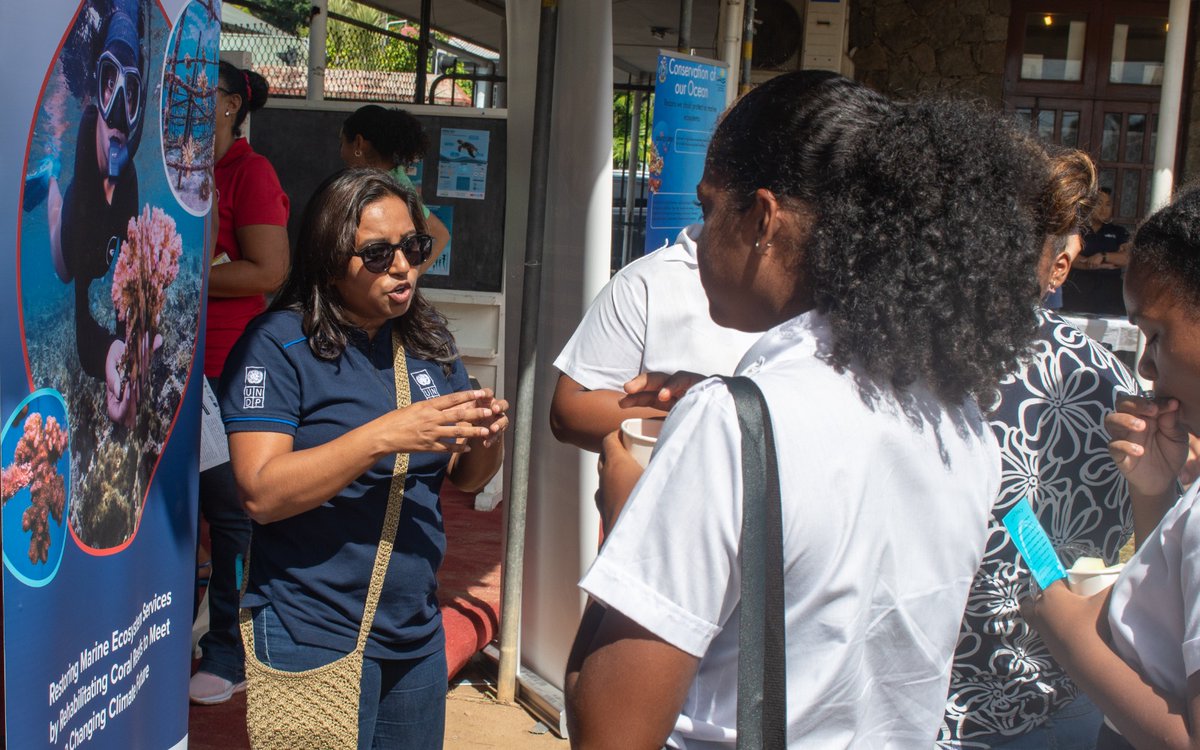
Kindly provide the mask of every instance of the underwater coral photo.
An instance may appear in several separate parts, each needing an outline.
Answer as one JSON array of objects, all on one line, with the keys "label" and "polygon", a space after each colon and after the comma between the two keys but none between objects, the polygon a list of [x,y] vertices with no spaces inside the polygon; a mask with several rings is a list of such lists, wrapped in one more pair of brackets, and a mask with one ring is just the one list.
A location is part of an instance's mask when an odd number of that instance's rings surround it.
[{"label": "underwater coral photo", "polygon": [[17,251],[21,325],[30,389],[50,388],[62,394],[70,421],[70,504],[67,514],[68,528],[80,548],[91,554],[112,554],[126,547],[135,536],[153,474],[180,407],[197,342],[204,253],[205,219],[180,205],[163,166],[160,107],[146,104],[160,101],[168,25],[159,5],[148,0],[84,0],[47,75],[29,144]]},{"label": "underwater coral photo", "polygon": [[65,537],[64,515],[67,505],[67,480],[71,465],[67,456],[68,430],[66,407],[60,395],[52,390],[40,390],[25,399],[5,423],[0,441],[0,501],[3,505],[3,552],[5,564],[13,575],[28,585],[40,586],[52,579],[61,559]]}]

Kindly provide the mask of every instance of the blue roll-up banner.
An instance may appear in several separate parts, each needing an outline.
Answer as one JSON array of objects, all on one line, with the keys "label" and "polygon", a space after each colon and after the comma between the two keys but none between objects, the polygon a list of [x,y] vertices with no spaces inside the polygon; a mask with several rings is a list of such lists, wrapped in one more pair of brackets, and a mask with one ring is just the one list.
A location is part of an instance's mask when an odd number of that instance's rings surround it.
[{"label": "blue roll-up banner", "polygon": [[49,0],[0,5],[0,56],[5,64],[5,114],[0,125],[0,333],[0,491],[2,495],[4,712],[7,748],[173,748],[186,746],[197,523],[197,474],[201,385],[202,312],[208,220],[212,196],[213,112],[219,42],[219,2],[212,0]]},{"label": "blue roll-up banner", "polygon": [[653,109],[651,144],[647,161],[649,194],[644,251],[649,252],[672,242],[683,227],[701,220],[695,190],[702,177],[707,148],[718,119],[725,107],[728,66],[722,62],[666,51],[659,51]]}]

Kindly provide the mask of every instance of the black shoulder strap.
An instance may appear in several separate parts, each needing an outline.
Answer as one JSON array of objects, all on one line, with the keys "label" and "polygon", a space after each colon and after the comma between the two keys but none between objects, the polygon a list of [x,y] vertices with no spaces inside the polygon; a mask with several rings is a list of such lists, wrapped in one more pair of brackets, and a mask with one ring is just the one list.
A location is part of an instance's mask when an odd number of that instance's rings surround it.
[{"label": "black shoulder strap", "polygon": [[783,750],[786,746],[786,670],[781,503],[777,456],[767,404],[760,390],[750,379],[743,377],[722,377],[734,398],[741,434],[743,489],[743,515],[740,540],[741,570],[737,720],[737,750]]}]

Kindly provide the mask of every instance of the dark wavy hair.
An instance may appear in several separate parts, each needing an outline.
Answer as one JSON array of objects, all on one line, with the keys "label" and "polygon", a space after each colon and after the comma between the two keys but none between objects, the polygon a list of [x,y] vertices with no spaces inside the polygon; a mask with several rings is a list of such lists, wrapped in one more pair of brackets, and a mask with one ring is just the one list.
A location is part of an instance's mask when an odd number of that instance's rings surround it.
[{"label": "dark wavy hair", "polygon": [[[416,195],[400,185],[384,171],[373,169],[348,169],[327,178],[314,193],[303,211],[293,264],[288,277],[272,305],[271,310],[295,310],[303,314],[302,326],[311,349],[318,358],[336,360],[345,349],[349,331],[356,328],[346,316],[343,302],[332,282],[343,277],[355,247],[355,238],[362,214],[367,206],[388,196],[398,197],[405,202],[417,231],[426,232],[427,226]],[[394,324],[406,351],[415,357],[437,362],[449,373],[457,356],[453,340],[444,318],[414,288],[410,308]]]},{"label": "dark wavy hair", "polygon": [[256,111],[264,106],[269,96],[269,84],[263,76],[249,69],[242,69],[226,61],[219,61],[219,85],[229,93],[241,96],[241,105],[234,116],[234,136],[241,136],[241,127],[249,113]]},{"label": "dark wavy hair", "polygon": [[428,142],[421,123],[410,113],[398,108],[388,109],[378,105],[364,105],[346,118],[342,127],[342,136],[349,141],[360,135],[382,156],[391,160],[394,166],[411,163],[423,158]]},{"label": "dark wavy hair", "polygon": [[1200,185],[1194,183],[1177,193],[1173,201],[1146,219],[1136,232],[1127,276],[1153,280],[1160,292],[1172,295],[1174,301],[1188,309],[1195,318],[1200,319]]},{"label": "dark wavy hair", "polygon": [[1049,175],[1042,199],[1044,233],[1052,238],[1051,253],[1056,255],[1064,250],[1071,235],[1084,229],[1097,205],[1100,192],[1096,167],[1090,156],[1084,152],[1076,149],[1050,148],[1048,165]]},{"label": "dark wavy hair", "polygon": [[715,187],[726,189],[737,206],[748,208],[756,189],[767,188],[783,203],[798,202],[813,215],[810,235],[798,257],[816,309],[827,317],[834,337],[827,359],[840,371],[855,361],[871,378],[903,389],[921,378],[947,402],[991,392],[1029,346],[1036,332],[1037,266],[1043,242],[1038,207],[1045,179],[1045,160],[1005,119],[962,103],[939,101],[893,103],[862,85],[831,73],[806,71],[776,77],[744,95],[720,121],[709,147],[706,167]]}]

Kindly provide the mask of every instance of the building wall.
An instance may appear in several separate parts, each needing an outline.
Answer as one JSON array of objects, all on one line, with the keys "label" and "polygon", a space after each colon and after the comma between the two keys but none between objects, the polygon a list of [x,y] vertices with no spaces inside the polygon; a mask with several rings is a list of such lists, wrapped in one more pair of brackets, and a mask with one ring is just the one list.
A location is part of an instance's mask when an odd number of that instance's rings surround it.
[{"label": "building wall", "polygon": [[[1196,33],[1200,25],[1200,19],[1192,19],[1192,66],[1190,80],[1185,79],[1185,96],[1189,98],[1190,106],[1185,104],[1183,111],[1184,120],[1180,124],[1180,137],[1177,148],[1183,153],[1182,173],[1177,181],[1179,185],[1191,180],[1200,179],[1200,34]],[[1192,7],[1192,14],[1200,13],[1200,8]]]},{"label": "building wall", "polygon": [[997,105],[1001,104],[1006,45],[1011,0],[960,0],[951,6],[941,0],[876,0],[872,2],[853,2],[850,7],[849,42],[856,78],[887,94],[903,97],[936,92],[981,97]]},{"label": "building wall", "polygon": [[[959,0],[953,5],[940,0],[860,0],[850,4],[849,45],[857,79],[885,93],[902,98],[933,92],[982,98],[998,106],[1002,104],[1004,67],[1011,8],[1011,0]],[[1192,70],[1185,93],[1192,105],[1185,107],[1179,142],[1182,172],[1177,182],[1200,180],[1200,34],[1196,34],[1200,19],[1192,18]]]}]

